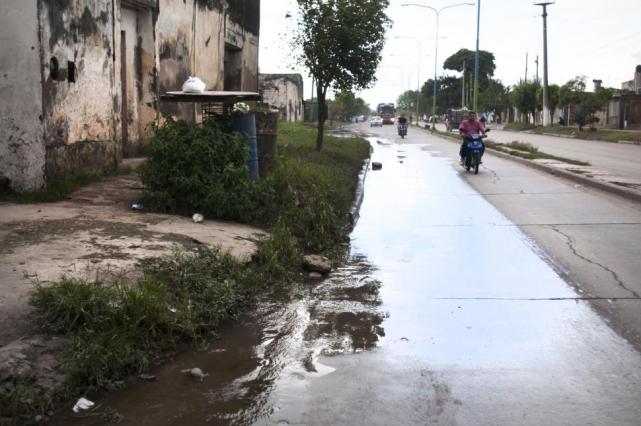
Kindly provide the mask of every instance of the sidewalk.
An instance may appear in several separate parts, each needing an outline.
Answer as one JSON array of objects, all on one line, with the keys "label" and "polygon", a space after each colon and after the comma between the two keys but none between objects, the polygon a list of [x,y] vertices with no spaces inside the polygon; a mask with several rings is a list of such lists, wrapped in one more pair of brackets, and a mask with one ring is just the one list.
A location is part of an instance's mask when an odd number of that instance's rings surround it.
[{"label": "sidewalk", "polygon": [[[524,160],[504,153],[505,157],[543,169],[551,173],[560,175],[578,182],[621,195],[630,195],[637,200],[641,200],[641,146],[635,145],[610,143],[601,141],[578,140],[578,139],[492,129],[488,139],[496,143],[505,144],[515,141],[528,143],[536,147],[542,152],[574,160],[588,162],[590,166],[578,166],[555,160],[540,159],[534,160]],[[437,125],[437,129],[444,131],[444,127]]]}]

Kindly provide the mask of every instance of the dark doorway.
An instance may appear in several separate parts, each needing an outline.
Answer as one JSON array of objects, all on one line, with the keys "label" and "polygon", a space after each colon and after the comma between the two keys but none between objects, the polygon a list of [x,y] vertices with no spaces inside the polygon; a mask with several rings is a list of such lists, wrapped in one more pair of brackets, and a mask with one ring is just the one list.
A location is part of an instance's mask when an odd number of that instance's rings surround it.
[{"label": "dark doorway", "polygon": [[224,72],[224,91],[240,91],[242,84],[242,50],[230,45],[225,45]]}]

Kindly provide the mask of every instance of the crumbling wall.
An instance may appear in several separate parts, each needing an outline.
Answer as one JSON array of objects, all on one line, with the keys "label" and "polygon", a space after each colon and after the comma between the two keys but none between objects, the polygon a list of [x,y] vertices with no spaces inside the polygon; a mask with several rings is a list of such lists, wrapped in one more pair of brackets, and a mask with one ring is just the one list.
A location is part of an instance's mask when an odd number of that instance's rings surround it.
[{"label": "crumbling wall", "polygon": [[37,5],[34,1],[27,2],[20,0],[3,0],[3,12],[0,16],[0,53],[3,59],[0,63],[0,179],[7,178],[13,189],[21,191],[37,189],[44,184],[45,151],[42,136],[43,132],[42,115],[42,91],[41,84],[37,13]]},{"label": "crumbling wall", "polygon": [[118,97],[115,81],[114,58],[115,52],[113,10],[112,0],[38,0],[38,26],[40,38],[40,45],[44,139],[46,158],[45,175],[50,179],[66,174],[93,173],[114,168],[122,154],[117,132],[117,116],[114,112]]},{"label": "crumbling wall", "polygon": [[[158,89],[160,94],[170,91],[181,90],[184,82],[192,73],[193,28],[194,20],[194,0],[181,1],[159,0],[159,14],[156,26],[156,43],[158,47],[159,68],[158,77]],[[193,118],[193,107],[189,104],[166,103],[161,103],[160,112],[164,114],[170,115],[185,119]]]},{"label": "crumbling wall", "polygon": [[258,59],[260,24],[260,0],[228,0],[228,7],[226,10],[227,21],[226,19],[225,41],[229,44],[241,48],[241,90],[248,91],[258,91]]},{"label": "crumbling wall", "polygon": [[[257,91],[259,18],[260,0],[187,0],[181,1],[159,0],[159,15],[156,29],[159,61],[158,90],[161,94],[170,91],[181,90],[183,82],[191,75],[196,75],[206,83],[208,90],[224,90],[224,64],[225,46],[230,45],[241,50],[242,60],[242,71],[241,86],[242,90]],[[163,102],[160,107],[160,113],[190,120],[198,117],[192,104],[179,104]]]},{"label": "crumbling wall", "polygon": [[290,122],[303,121],[304,117],[303,94],[303,80],[301,74],[260,74],[260,90],[263,95],[263,101],[273,107],[280,111],[280,120]]}]

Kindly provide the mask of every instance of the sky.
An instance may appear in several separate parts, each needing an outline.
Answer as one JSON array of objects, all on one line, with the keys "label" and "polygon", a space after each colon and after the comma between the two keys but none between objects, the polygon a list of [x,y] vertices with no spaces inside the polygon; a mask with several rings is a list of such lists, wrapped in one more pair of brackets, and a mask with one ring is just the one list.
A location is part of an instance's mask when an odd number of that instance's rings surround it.
[{"label": "sky", "polygon": [[[633,79],[635,66],[641,63],[641,27],[639,23],[641,0],[558,0],[548,7],[548,63],[550,83],[562,84],[577,75],[586,75],[590,91],[593,79],[602,79],[605,86],[619,88],[622,82]],[[401,5],[405,3],[418,3],[438,8],[472,0],[391,0],[387,13],[394,24],[386,35],[386,43],[377,73],[377,81],[368,89],[358,93],[372,107],[381,102],[394,102],[404,90],[416,90],[418,80],[421,84],[434,76],[435,30],[435,13],[428,9]],[[506,85],[513,85],[525,77],[526,52],[528,56],[528,78],[534,78],[536,71],[535,57],[539,56],[539,77],[543,75],[543,26],[540,6],[535,6],[532,0],[481,0],[480,23],[480,49],[494,53],[496,67],[495,76]],[[259,64],[261,73],[301,73],[305,79],[305,98],[311,97],[311,79],[304,68],[293,63],[289,38],[295,27],[297,8],[296,0],[262,0],[261,5],[261,26]],[[462,48],[475,50],[477,6],[456,6],[440,13],[437,74],[461,75],[453,71],[444,71],[441,66],[446,58]]]}]

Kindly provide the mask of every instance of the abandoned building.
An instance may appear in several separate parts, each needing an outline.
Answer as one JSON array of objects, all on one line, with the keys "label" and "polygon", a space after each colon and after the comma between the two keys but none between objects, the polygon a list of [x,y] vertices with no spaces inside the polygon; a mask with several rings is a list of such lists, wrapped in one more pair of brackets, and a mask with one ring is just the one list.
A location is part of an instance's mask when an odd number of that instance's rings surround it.
[{"label": "abandoned building", "polygon": [[17,191],[36,189],[58,177],[71,174],[91,174],[113,169],[121,158],[136,155],[164,114],[191,120],[197,115],[193,105],[160,102],[160,95],[168,91],[181,90],[184,81],[193,74],[205,81],[208,90],[258,90],[258,53],[260,18],[260,0],[3,0],[0,22],[0,51],[6,59],[0,66],[0,178]]},{"label": "abandoned building", "polygon": [[280,116],[278,120],[288,122],[298,122],[303,121],[304,117],[303,93],[303,77],[299,74],[259,74],[259,90],[263,97],[263,102],[280,111]]}]

